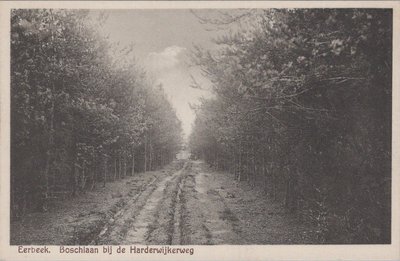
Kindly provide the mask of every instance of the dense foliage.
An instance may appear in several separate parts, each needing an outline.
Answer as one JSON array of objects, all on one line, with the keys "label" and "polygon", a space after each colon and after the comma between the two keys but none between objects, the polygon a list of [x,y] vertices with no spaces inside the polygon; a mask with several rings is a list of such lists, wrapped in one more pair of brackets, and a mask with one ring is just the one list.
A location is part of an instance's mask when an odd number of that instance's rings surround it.
[{"label": "dense foliage", "polygon": [[154,86],[146,77],[145,73],[132,62],[126,59],[128,50],[112,57],[110,44],[94,30],[93,23],[102,21],[91,20],[87,11],[47,10],[12,10],[11,19],[11,204],[13,218],[21,216],[27,208],[45,210],[52,200],[93,189],[98,181],[105,183],[128,175],[133,175],[135,171],[153,170],[171,161],[180,147],[181,137],[181,124],[166,97],[161,86]]},{"label": "dense foliage", "polygon": [[[390,243],[391,205],[391,136],[392,52],[392,10],[372,9],[284,9],[249,13],[257,18],[251,29],[241,29],[215,40],[219,47],[212,50],[195,49],[194,62],[201,66],[206,77],[211,79],[215,98],[203,101],[196,111],[197,116],[190,140],[190,149],[195,156],[203,158],[215,168],[232,172],[237,180],[244,180],[263,186],[267,195],[278,201],[300,218],[313,224],[320,237],[321,242],[332,243]],[[211,23],[219,24],[214,18]]]}]

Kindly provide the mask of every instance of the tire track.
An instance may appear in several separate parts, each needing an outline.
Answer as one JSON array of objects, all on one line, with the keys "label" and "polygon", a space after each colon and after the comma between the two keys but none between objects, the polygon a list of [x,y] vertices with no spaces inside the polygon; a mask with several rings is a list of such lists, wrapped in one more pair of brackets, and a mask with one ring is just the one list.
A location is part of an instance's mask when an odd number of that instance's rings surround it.
[{"label": "tire track", "polygon": [[152,244],[164,244],[168,245],[181,243],[181,233],[179,228],[180,221],[181,197],[181,193],[186,174],[186,170],[190,167],[186,163],[182,169],[178,172],[174,176],[166,185],[163,192],[162,200],[160,200],[156,210],[154,222],[149,227],[148,242]]},{"label": "tire track", "polygon": [[[197,197],[197,200],[192,200],[193,204],[197,204],[202,213],[196,215],[201,218],[203,235],[199,234],[194,238],[196,244],[200,240],[199,244],[204,242],[203,236],[207,238],[206,244],[239,244],[243,239],[241,228],[241,222],[231,209],[229,207],[223,196],[219,193],[218,188],[214,187],[211,175],[201,172],[201,168],[196,164],[196,171],[194,173],[193,179],[194,187],[191,193],[193,197]],[[197,221],[191,221],[192,223]]]},{"label": "tire track", "polygon": [[95,240],[95,244],[121,244],[121,243],[125,236],[131,223],[135,218],[137,211],[143,208],[147,200],[150,196],[152,192],[157,188],[156,183],[161,177],[155,177],[147,184],[142,186],[141,191],[132,198],[128,200],[124,207],[115,214],[113,218],[110,219],[107,226],[103,229]]},{"label": "tire track", "polygon": [[[172,175],[168,176],[158,183],[157,189],[155,189],[147,199],[143,208],[139,212],[137,216],[132,223],[129,230],[126,234],[124,242],[128,244],[144,244],[153,243],[157,237],[157,242],[161,239],[165,239],[165,235],[158,233],[157,228],[159,225],[160,216],[166,214],[165,206],[170,206],[170,211],[175,209],[175,202],[173,199],[171,205],[167,202],[172,200],[174,194],[177,193],[177,186],[182,178],[182,174],[186,168],[187,164],[186,164]],[[170,244],[172,234],[171,231],[167,231],[167,244]]]}]

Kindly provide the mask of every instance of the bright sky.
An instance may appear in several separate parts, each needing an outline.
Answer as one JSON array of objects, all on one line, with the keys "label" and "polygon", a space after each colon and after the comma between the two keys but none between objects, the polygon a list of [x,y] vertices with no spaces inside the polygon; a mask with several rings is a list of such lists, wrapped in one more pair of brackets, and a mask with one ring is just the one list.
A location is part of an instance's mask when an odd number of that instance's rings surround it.
[{"label": "bright sky", "polygon": [[182,126],[186,137],[190,134],[191,128],[195,117],[194,112],[189,108],[189,103],[196,103],[201,96],[209,96],[208,92],[189,87],[192,83],[190,75],[195,75],[197,80],[204,86],[210,85],[207,80],[199,78],[199,72],[198,68],[188,66],[189,59],[188,55],[194,44],[202,46],[207,48],[212,46],[211,39],[218,34],[214,31],[207,31],[204,25],[200,24],[195,16],[188,10],[152,10],[113,10],[107,11],[108,17],[107,21],[102,29],[106,35],[109,35],[111,41],[118,42],[124,46],[133,43],[133,52],[139,64],[143,65],[153,79],[162,84],[169,99],[176,110],[178,116],[182,122]]}]

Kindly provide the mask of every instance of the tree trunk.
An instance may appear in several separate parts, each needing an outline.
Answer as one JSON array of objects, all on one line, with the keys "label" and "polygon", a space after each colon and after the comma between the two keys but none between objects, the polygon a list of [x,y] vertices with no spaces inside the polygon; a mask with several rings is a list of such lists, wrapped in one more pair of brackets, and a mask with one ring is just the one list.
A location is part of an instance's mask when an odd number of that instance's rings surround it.
[{"label": "tree trunk", "polygon": [[80,182],[79,187],[81,193],[82,191],[83,193],[84,189],[86,182],[86,172],[85,174],[86,167],[84,161],[82,164],[82,168],[80,172]]},{"label": "tree trunk", "polygon": [[273,199],[275,202],[277,199],[277,181],[275,173],[273,172],[271,177],[272,177],[271,183],[272,187]]},{"label": "tree trunk", "polygon": [[219,160],[218,156],[219,158],[218,150],[216,150],[216,154],[215,163],[216,161],[215,167],[217,171],[219,168]]},{"label": "tree trunk", "polygon": [[247,147],[246,152],[246,180],[248,183],[249,179],[249,150]]},{"label": "tree trunk", "polygon": [[262,161],[262,169],[263,185],[264,191],[268,190],[267,189],[267,178],[266,174],[265,157],[265,149],[263,146]]},{"label": "tree trunk", "polygon": [[106,185],[107,179],[107,160],[108,160],[106,156],[103,156],[103,187],[107,186]]},{"label": "tree trunk", "polygon": [[242,165],[242,157],[241,146],[239,146],[239,157],[238,172],[238,180],[240,183],[241,179]]},{"label": "tree trunk", "polygon": [[149,170],[152,171],[152,159],[153,161],[152,156],[152,150],[151,137],[149,137]]},{"label": "tree trunk", "polygon": [[91,172],[92,172],[91,179],[91,183],[92,181],[90,188],[91,192],[95,187],[97,178],[97,160],[96,153],[93,153],[93,160],[92,158],[93,166]]},{"label": "tree trunk", "polygon": [[123,163],[123,177],[125,178],[127,175],[127,171],[126,156],[126,152],[124,149],[122,157]]},{"label": "tree trunk", "polygon": [[255,185],[256,171],[256,164],[255,155],[254,144],[252,144],[252,162],[251,175],[252,181],[251,179],[251,184],[254,188]]},{"label": "tree trunk", "polygon": [[[45,166],[43,173],[44,183],[44,188],[42,192],[42,198],[41,207],[40,205],[41,210],[45,210],[45,202],[47,199],[49,192],[49,173],[52,155],[52,152],[54,144],[54,117],[55,101],[54,97],[53,97],[51,102],[50,113],[50,122],[48,138],[48,145],[46,153],[46,157]],[[55,87],[53,83],[52,90],[53,95],[55,94]]]},{"label": "tree trunk", "polygon": [[76,196],[77,188],[77,168],[76,163],[77,165],[76,158],[76,153],[74,152],[73,160],[72,165],[72,172],[70,182],[71,184],[72,196]]},{"label": "tree trunk", "polygon": [[131,175],[134,176],[135,172],[135,157],[134,150],[132,147],[132,168]]},{"label": "tree trunk", "polygon": [[118,156],[114,156],[114,162],[113,160],[114,170],[114,174],[113,177],[114,175],[113,180],[115,181],[117,177],[117,158],[116,157]]},{"label": "tree trunk", "polygon": [[121,152],[119,152],[118,155],[118,179],[121,179],[122,175],[122,165]]},{"label": "tree trunk", "polygon": [[144,172],[148,171],[147,170],[147,135],[145,135],[144,151]]}]

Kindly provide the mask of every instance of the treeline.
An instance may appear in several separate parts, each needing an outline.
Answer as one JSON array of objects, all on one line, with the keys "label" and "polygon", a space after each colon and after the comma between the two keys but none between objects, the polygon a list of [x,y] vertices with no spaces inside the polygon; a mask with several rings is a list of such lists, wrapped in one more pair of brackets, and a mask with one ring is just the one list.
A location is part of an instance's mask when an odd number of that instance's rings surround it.
[{"label": "treeline", "polygon": [[[239,29],[215,40],[219,47],[212,50],[195,49],[193,61],[202,67],[205,76],[211,80],[215,97],[204,101],[196,110],[197,115],[190,141],[190,148],[195,157],[200,157],[217,169],[231,172],[238,181],[245,180],[254,185],[263,186],[267,196],[273,198],[304,221],[312,223],[320,238],[320,243],[391,243],[391,119],[392,71],[392,10],[375,9],[278,9],[264,11],[254,10],[239,18],[256,21],[251,28]],[[223,20],[202,18],[202,22],[221,26],[236,19],[228,15]]]},{"label": "treeline", "polygon": [[28,210],[46,210],[48,203],[56,199],[71,196],[93,189],[100,181],[104,187],[107,182],[132,175],[136,172],[157,169],[173,160],[181,145],[181,124],[166,97],[161,86],[155,86],[146,76],[144,71],[128,59],[131,50],[126,48],[112,54],[111,50],[112,46],[93,28],[103,21],[101,16],[95,19],[86,11],[25,9],[12,10],[11,20],[11,217],[20,217]]}]

